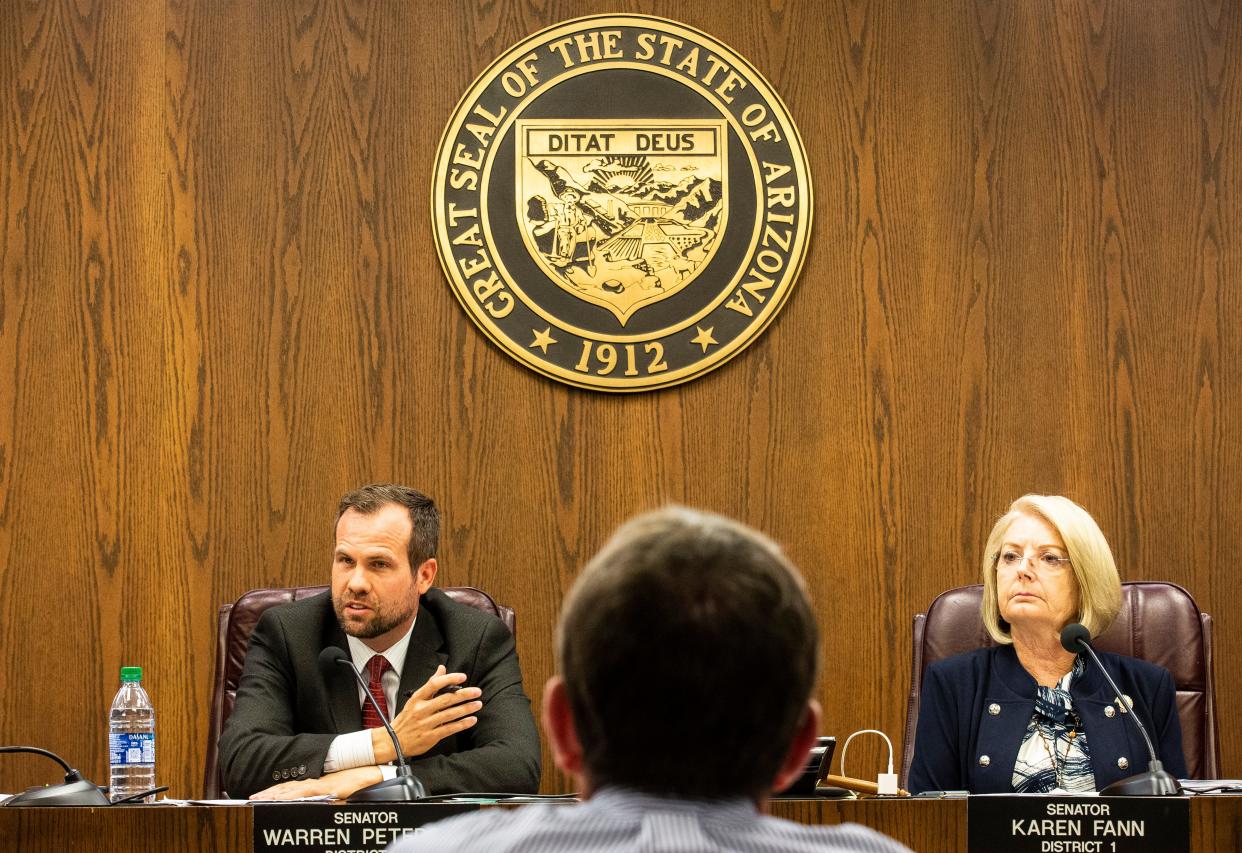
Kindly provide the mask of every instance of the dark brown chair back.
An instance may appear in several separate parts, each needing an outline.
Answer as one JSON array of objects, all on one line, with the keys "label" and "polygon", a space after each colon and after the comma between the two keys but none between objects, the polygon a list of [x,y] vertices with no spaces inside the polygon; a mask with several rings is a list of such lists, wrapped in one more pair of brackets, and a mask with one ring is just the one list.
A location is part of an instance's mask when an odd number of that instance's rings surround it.
[{"label": "dark brown chair back", "polygon": [[[222,795],[222,781],[219,769],[218,741],[225,722],[232,712],[251,634],[264,611],[273,606],[307,598],[327,591],[329,586],[258,589],[247,592],[234,602],[221,605],[218,611],[218,630],[214,679],[211,699],[209,727],[205,765],[204,786],[206,799],[219,799]],[[516,619],[514,610],[493,600],[487,593],[472,587],[448,587],[441,590],[455,601],[471,606],[497,617],[516,636]]]},{"label": "dark brown chair back", "polygon": [[[1212,669],[1212,617],[1200,611],[1192,596],[1180,586],[1165,582],[1126,582],[1122,584],[1123,600],[1120,612],[1108,630],[1094,641],[1095,649],[1138,658],[1167,668],[1174,679],[1187,769],[1191,778],[1209,779],[1218,777],[1219,748]],[[939,595],[925,613],[914,616],[911,673],[900,784],[905,787],[914,752],[914,743],[923,676],[929,665],[950,656],[995,644],[984,628],[980,611],[983,587],[979,584],[951,589]]]}]

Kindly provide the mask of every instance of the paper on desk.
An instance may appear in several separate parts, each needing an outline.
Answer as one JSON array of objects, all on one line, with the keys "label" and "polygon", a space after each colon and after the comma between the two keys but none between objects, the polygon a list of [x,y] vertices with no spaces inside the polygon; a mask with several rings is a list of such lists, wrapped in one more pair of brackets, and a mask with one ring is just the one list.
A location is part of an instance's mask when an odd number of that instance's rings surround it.
[{"label": "paper on desk", "polygon": [[168,798],[158,801],[158,805],[189,806],[247,806],[266,803],[321,802],[335,801],[335,797],[331,795],[314,796],[276,800],[266,800],[262,801],[221,799],[213,800],[206,799],[198,800],[183,800]]},{"label": "paper on desk", "polygon": [[1045,798],[1052,796],[1061,797],[1096,797],[1100,796],[1098,791],[1068,791],[1055,789],[1050,791],[1037,793],[1030,793],[1002,792],[970,794],[970,798],[985,797],[1014,797]]},{"label": "paper on desk", "polygon": [[578,799],[573,795],[507,795],[487,796],[464,794],[459,796],[443,797],[436,797],[434,801],[452,804],[494,804],[498,803],[514,805],[555,803],[577,803]]},{"label": "paper on desk", "polygon": [[1234,779],[1223,779],[1201,780],[1182,779],[1178,780],[1184,791],[1197,794],[1210,793],[1235,793],[1242,792],[1242,780]]}]

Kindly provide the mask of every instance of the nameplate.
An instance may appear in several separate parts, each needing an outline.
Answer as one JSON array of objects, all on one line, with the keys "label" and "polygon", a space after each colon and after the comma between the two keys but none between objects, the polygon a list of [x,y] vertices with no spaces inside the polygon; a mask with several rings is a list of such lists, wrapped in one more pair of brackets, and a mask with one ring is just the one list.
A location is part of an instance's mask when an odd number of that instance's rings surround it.
[{"label": "nameplate", "polygon": [[1007,853],[1189,853],[1189,799],[1182,797],[1126,797],[976,796],[968,800],[968,850],[975,853],[1003,850]]},{"label": "nameplate", "polygon": [[296,803],[292,804],[258,804],[253,807],[253,852],[262,853],[288,853],[295,850],[299,853],[383,853],[389,844],[405,835],[416,833],[421,827],[432,822],[479,809],[474,804],[412,803],[351,805],[327,803]]}]

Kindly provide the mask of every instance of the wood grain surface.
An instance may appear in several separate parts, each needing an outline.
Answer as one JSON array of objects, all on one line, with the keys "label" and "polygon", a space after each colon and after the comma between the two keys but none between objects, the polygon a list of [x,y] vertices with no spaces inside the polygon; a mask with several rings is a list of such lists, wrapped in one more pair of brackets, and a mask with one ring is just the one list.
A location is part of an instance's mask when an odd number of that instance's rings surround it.
[{"label": "wood grain surface", "polygon": [[220,853],[252,850],[253,810],[249,807],[222,808],[137,806],[120,808],[76,808],[70,809],[16,808],[0,811],[0,834],[8,849],[31,853],[58,853],[65,850],[89,850],[95,853],[135,853],[176,850],[185,853]]},{"label": "wood grain surface", "polygon": [[777,800],[770,803],[770,812],[775,816],[810,825],[830,825],[848,822],[860,823],[893,838],[920,853],[951,853],[968,849],[967,800],[865,799],[853,800]]},{"label": "wood grain surface", "polygon": [[[479,585],[516,609],[527,690],[537,702],[554,665],[550,644],[560,602],[582,563],[626,516],[674,500],[739,517],[776,537],[806,572],[823,622],[825,734],[877,727],[899,738],[905,709],[911,620],[943,588],[970,583],[990,524],[1016,496],[1030,491],[1071,495],[1101,521],[1125,578],[1180,582],[1214,615],[1224,776],[1242,775],[1239,583],[1242,541],[1233,525],[1242,489],[1242,29],[1238,5],[1214,0],[873,0],[637,0],[626,8],[697,26],[752,60],[785,99],[805,138],[815,186],[814,234],[800,281],[778,320],[744,354],[698,381],[654,394],[609,397],[544,381],[485,340],[450,294],[433,249],[428,198],[435,145],[458,98],[497,54],[540,27],[618,5],[564,0],[298,0],[0,0],[0,741],[50,747],[103,783],[105,718],[121,663],[141,665],[159,717],[159,781],[181,797],[200,793],[217,605],[253,587],[322,583],[330,568],[331,518],[339,495],[364,481],[408,481],[438,498],[445,516],[440,583]],[[7,756],[0,764],[0,792],[57,778],[47,762]],[[876,772],[882,751],[860,740],[850,749],[850,775]],[[546,761],[544,791],[570,786]]]}]

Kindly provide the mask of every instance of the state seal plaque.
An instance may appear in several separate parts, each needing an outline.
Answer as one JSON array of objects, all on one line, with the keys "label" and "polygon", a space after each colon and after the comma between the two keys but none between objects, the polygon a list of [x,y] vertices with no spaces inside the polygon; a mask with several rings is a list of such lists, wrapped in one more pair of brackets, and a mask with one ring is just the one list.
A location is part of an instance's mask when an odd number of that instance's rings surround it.
[{"label": "state seal plaque", "polygon": [[432,186],[432,214],[438,255],[455,295],[475,323],[513,358],[544,375],[572,385],[610,392],[644,391],[686,382],[724,363],[758,337],[787,300],[805,256],[812,212],[811,183],[801,138],[786,108],[766,80],[744,58],[701,32],[660,18],[607,15],[575,19],[534,34],[495,60],[462,98],[445,129],[437,154]]}]

